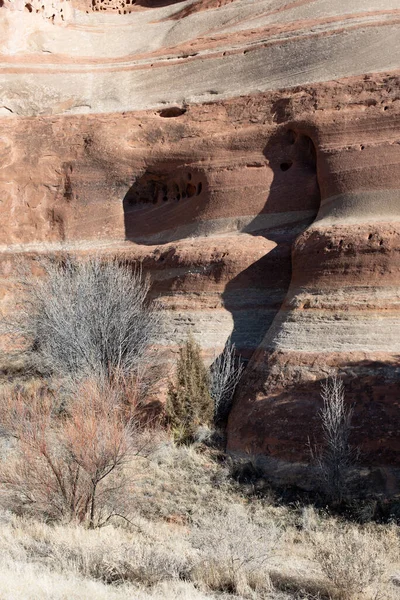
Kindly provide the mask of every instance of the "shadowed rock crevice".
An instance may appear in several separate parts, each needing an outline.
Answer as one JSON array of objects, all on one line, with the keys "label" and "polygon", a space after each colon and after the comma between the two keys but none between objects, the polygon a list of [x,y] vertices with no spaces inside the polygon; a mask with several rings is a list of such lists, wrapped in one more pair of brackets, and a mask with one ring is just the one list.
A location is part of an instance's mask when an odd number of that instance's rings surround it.
[{"label": "shadowed rock crevice", "polygon": [[[251,432],[245,419],[234,432],[231,427],[229,446],[232,451],[243,449],[243,439],[246,439],[249,453],[272,455],[290,462],[309,462],[311,458],[309,444],[318,444],[321,440],[321,431],[319,411],[322,406],[321,383],[332,370],[338,368],[345,387],[346,401],[354,409],[350,439],[352,445],[361,449],[360,464],[381,465],[398,463],[400,450],[400,430],[398,388],[400,369],[398,358],[389,362],[384,362],[377,357],[365,360],[355,355],[342,364],[340,355],[332,353],[328,358],[316,353],[297,356],[281,353],[263,353],[264,369],[256,369],[248,374],[247,385],[249,389],[262,388],[256,403],[250,393],[247,402],[242,401],[240,409],[251,415]],[[305,368],[309,375],[307,379],[303,375]]]},{"label": "shadowed rock crevice", "polygon": [[181,116],[185,114],[186,113],[186,109],[178,107],[170,107],[165,109],[164,109],[159,112],[160,117],[165,118],[176,118]]},{"label": "shadowed rock crevice", "polygon": [[[268,141],[263,153],[274,175],[263,211],[245,228],[245,232],[264,237],[277,244],[268,254],[236,276],[227,284],[222,296],[225,308],[232,314],[233,320],[232,340],[245,358],[250,358],[253,349],[259,345],[272,324],[281,307],[289,288],[292,274],[292,247],[295,240],[314,220],[318,212],[320,204],[320,192],[318,183],[316,149],[310,136],[296,131],[294,127],[283,126]],[[258,296],[263,304],[259,306],[259,311],[248,308],[244,296]],[[269,224],[268,215],[281,217],[275,225]]]}]

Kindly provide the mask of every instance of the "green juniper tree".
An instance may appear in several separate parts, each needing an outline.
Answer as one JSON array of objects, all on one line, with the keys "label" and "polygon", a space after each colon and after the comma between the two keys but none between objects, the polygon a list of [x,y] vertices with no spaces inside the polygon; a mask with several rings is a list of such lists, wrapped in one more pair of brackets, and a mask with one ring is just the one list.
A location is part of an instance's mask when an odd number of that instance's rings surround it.
[{"label": "green juniper tree", "polygon": [[175,380],[169,384],[166,407],[166,411],[176,440],[180,443],[186,443],[192,441],[199,426],[212,424],[214,414],[214,404],[209,391],[209,375],[201,357],[199,346],[191,335],[179,351]]}]

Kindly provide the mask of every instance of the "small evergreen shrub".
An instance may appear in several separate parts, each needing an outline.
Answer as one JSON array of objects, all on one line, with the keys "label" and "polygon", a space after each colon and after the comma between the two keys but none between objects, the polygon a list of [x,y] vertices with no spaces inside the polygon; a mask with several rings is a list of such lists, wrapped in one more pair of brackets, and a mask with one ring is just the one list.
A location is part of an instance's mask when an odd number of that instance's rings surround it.
[{"label": "small evergreen shrub", "polygon": [[166,410],[175,440],[179,443],[187,443],[193,441],[197,428],[202,425],[209,425],[213,422],[214,410],[214,404],[209,391],[209,376],[200,354],[200,348],[191,335],[179,352],[175,380],[169,384],[166,406]]}]

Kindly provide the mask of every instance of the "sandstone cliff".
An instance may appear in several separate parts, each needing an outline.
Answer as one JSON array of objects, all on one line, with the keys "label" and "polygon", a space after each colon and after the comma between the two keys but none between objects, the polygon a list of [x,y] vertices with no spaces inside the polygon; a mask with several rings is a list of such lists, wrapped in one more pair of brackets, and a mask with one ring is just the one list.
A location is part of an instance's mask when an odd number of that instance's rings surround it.
[{"label": "sandstone cliff", "polygon": [[25,3],[4,1],[0,9],[0,133],[1,300],[4,310],[13,309],[13,267],[15,256],[66,249],[82,252],[117,252],[142,261],[153,277],[153,294],[162,299],[170,315],[164,342],[166,349],[175,347],[191,327],[207,354],[222,347],[231,331],[241,353],[251,359],[228,424],[229,449],[269,453],[293,461],[306,456],[307,436],[312,436],[318,407],[320,379],[333,367],[343,370],[349,401],[356,403],[355,439],[380,465],[399,461],[400,425],[397,389],[400,342],[399,297],[400,29],[400,2],[396,0],[311,1],[255,0],[189,0],[185,2],[150,2],[63,0]]}]

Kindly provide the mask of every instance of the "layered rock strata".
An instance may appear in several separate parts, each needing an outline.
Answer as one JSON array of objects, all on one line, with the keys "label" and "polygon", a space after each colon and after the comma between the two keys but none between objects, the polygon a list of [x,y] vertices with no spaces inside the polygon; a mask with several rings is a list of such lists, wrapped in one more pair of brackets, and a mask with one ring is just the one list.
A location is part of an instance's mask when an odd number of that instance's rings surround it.
[{"label": "layered rock strata", "polygon": [[[334,368],[343,371],[349,400],[356,403],[357,426],[353,437],[380,464],[398,462],[399,426],[396,386],[399,354],[398,273],[400,126],[400,80],[398,46],[400,5],[397,1],[355,0],[350,8],[346,2],[261,0],[162,2],[90,3],[80,0],[54,2],[38,11],[4,2],[0,12],[0,118],[1,307],[7,312],[15,305],[14,262],[48,252],[112,253],[133,261],[141,260],[153,279],[152,294],[163,303],[168,317],[162,346],[174,351],[191,328],[209,358],[223,346],[230,332],[241,353],[250,360],[228,424],[228,448],[276,456],[291,461],[306,458],[307,439],[316,435],[320,380]],[[46,13],[55,6],[68,5],[68,18],[53,19]]]},{"label": "layered rock strata", "polygon": [[399,67],[398,45],[400,5],[398,0],[353,0],[350,7],[347,1],[306,0],[289,2],[281,0],[237,0],[226,4],[194,1],[169,3],[159,8],[139,7],[134,13],[123,15],[98,12],[87,14],[80,2],[75,6],[74,1],[48,0],[40,5],[51,12],[54,4],[71,8],[71,17],[55,25],[35,12],[11,11],[1,7],[0,34],[0,116],[30,116],[48,114],[120,112],[164,107],[173,104],[201,103],[374,72],[384,72]]},{"label": "layered rock strata", "polygon": [[320,406],[320,380],[338,369],[343,376],[349,401],[354,404],[356,426],[351,440],[363,449],[364,460],[391,463],[398,460],[400,447],[400,409],[397,388],[400,371],[399,361],[400,353],[400,185],[399,174],[400,152],[400,117],[396,110],[390,118],[384,104],[376,114],[354,114],[352,118],[344,111],[322,127],[315,118],[307,126],[317,148],[317,169],[322,203],[315,221],[297,238],[292,251],[292,277],[290,287],[282,307],[251,362],[230,420],[230,449],[242,449],[244,440],[252,452],[279,456],[292,461],[307,457],[307,440],[312,442],[318,430],[318,410]]}]

